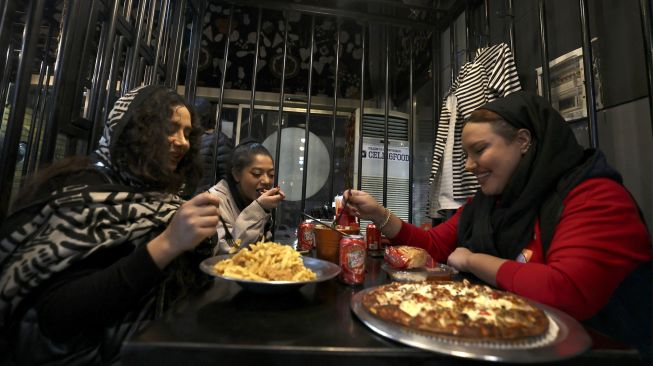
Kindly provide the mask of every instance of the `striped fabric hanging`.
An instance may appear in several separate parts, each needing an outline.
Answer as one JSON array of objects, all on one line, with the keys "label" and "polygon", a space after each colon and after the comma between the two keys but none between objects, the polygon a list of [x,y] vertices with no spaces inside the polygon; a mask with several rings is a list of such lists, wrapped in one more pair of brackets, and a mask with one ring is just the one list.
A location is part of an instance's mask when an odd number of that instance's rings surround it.
[{"label": "striped fabric hanging", "polygon": [[[465,162],[461,142],[462,123],[472,112],[486,103],[514,92],[521,90],[515,62],[508,44],[502,43],[478,50],[474,61],[463,65],[457,77],[443,101],[436,135],[431,172],[429,182],[431,186],[428,205],[428,212],[430,217],[439,217],[438,210],[443,209],[455,209],[461,205],[467,197],[474,195],[478,187],[476,177],[464,169]],[[454,207],[441,207],[440,200],[442,194],[452,198],[457,203]],[[450,166],[451,174],[442,175],[444,165]],[[453,142],[449,141],[451,124],[454,129],[453,134]]]}]

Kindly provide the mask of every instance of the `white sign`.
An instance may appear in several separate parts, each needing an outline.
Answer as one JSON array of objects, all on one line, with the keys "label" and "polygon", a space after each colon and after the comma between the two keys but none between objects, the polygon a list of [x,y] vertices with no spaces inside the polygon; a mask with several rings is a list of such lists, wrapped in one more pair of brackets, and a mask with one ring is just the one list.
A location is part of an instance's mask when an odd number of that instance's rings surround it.
[{"label": "white sign", "polygon": [[[384,144],[377,138],[363,138],[362,161],[362,170],[361,174],[364,176],[383,177]],[[409,156],[409,147],[407,141],[390,140],[388,144],[388,177],[408,179],[410,159]]]}]

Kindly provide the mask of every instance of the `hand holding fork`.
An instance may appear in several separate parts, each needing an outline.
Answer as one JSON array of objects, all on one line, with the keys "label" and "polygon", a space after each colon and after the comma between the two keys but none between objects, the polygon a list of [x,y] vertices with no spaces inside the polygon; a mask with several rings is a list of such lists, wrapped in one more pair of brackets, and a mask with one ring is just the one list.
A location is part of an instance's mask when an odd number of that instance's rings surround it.
[{"label": "hand holding fork", "polygon": [[[224,229],[225,235],[224,239],[231,251],[233,251],[240,246],[240,241],[235,239],[229,229],[222,215],[218,209],[219,220],[222,225]],[[218,196],[218,193],[214,186],[208,189],[208,193],[215,197]]]},{"label": "hand holding fork", "polygon": [[230,249],[231,252],[240,246],[240,243],[236,240],[235,240],[221,214],[220,216],[220,222],[221,222],[224,229],[225,234],[224,238],[227,244]]}]

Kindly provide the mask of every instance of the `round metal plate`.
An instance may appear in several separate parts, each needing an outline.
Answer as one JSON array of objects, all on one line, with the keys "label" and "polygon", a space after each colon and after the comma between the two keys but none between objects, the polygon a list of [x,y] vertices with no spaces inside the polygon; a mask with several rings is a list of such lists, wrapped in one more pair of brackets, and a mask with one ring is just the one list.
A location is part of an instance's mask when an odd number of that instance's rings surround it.
[{"label": "round metal plate", "polygon": [[557,332],[543,344],[532,347],[511,347],[505,343],[503,347],[496,344],[489,345],[485,342],[472,343],[466,342],[457,342],[420,331],[416,331],[400,325],[382,320],[374,316],[366,310],[362,304],[363,296],[375,288],[367,288],[354,295],[350,305],[352,310],[361,321],[373,331],[383,336],[403,344],[430,351],[465,358],[502,362],[527,363],[546,362],[567,359],[585,352],[591,345],[591,339],[580,323],[568,315],[556,309],[530,301],[534,305],[542,309],[558,328]]},{"label": "round metal plate", "polygon": [[200,264],[200,269],[204,272],[212,276],[235,282],[245,289],[253,292],[262,293],[278,293],[293,290],[310,283],[315,283],[325,281],[335,277],[340,273],[340,267],[334,263],[310,257],[301,256],[305,266],[317,274],[315,280],[297,281],[265,281],[247,280],[223,276],[214,271],[215,264],[232,256],[231,254],[226,254],[205,259]]}]

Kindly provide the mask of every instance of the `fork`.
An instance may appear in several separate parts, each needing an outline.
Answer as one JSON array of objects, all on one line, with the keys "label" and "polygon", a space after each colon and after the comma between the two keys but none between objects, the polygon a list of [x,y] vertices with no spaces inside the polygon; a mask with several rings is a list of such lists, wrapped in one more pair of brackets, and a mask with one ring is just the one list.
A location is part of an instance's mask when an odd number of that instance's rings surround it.
[{"label": "fork", "polygon": [[224,228],[225,234],[225,240],[227,244],[230,248],[235,248],[238,246],[236,242],[228,228],[221,214],[219,218]]}]

